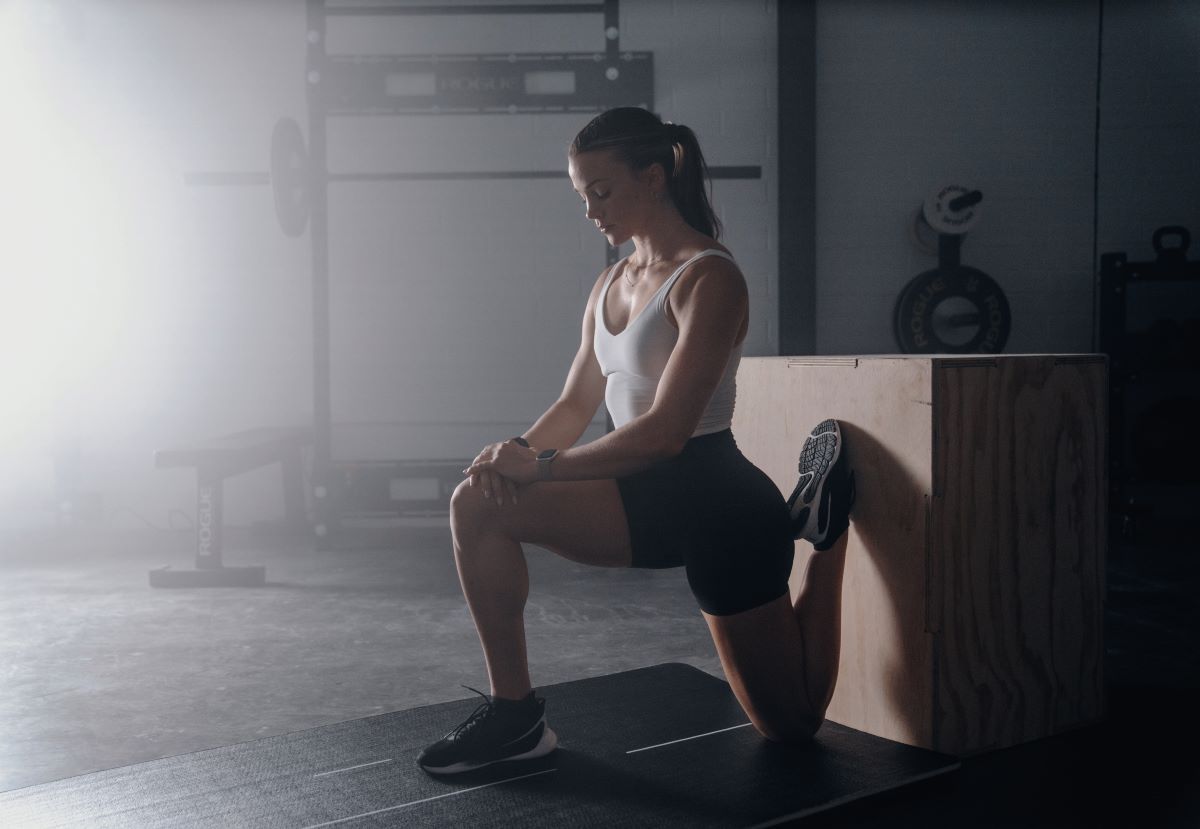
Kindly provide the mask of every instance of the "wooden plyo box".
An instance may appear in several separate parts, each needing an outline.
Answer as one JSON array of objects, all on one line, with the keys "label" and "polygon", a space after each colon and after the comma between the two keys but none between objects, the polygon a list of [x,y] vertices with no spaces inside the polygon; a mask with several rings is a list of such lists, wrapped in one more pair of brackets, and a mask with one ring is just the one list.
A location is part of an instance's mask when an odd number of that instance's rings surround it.
[{"label": "wooden plyo box", "polygon": [[[828,715],[831,720],[890,739],[951,754],[966,755],[1037,739],[1103,716],[1103,608],[1105,599],[1107,366],[1104,355],[900,356],[866,357],[767,357],[742,360],[733,432],[743,453],[773,479],[786,497],[795,485],[798,451],[811,428],[827,417],[839,419],[857,484],[843,585],[842,642],[839,677]],[[795,598],[813,548],[801,540],[790,581]]]}]

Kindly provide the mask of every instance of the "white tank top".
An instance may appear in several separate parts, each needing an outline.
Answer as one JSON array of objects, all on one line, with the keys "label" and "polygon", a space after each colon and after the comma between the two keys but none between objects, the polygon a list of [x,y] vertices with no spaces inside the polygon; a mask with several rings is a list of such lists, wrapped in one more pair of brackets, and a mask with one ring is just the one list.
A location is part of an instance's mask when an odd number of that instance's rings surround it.
[{"label": "white tank top", "polygon": [[[619,427],[649,410],[654,401],[660,379],[678,338],[678,329],[671,324],[666,313],[667,297],[672,287],[686,268],[700,258],[715,255],[733,262],[733,258],[722,251],[709,249],[699,253],[680,266],[660,287],[637,317],[630,320],[623,332],[613,335],[605,322],[606,297],[616,271],[616,264],[611,268],[596,303],[594,349],[600,367],[607,380],[605,401],[615,427]],[[728,429],[732,421],[736,392],[736,376],[742,352],[741,343],[732,349],[722,378],[702,415],[692,438]]]}]

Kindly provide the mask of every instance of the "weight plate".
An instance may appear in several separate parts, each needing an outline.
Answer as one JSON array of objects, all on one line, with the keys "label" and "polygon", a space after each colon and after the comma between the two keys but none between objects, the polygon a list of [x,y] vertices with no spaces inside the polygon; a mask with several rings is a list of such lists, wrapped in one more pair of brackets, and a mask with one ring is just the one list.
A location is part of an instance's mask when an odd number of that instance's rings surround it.
[{"label": "weight plate", "polygon": [[909,226],[911,240],[919,251],[930,256],[937,257],[938,253],[938,236],[924,218],[923,205],[917,207],[913,212]]},{"label": "weight plate", "polygon": [[308,161],[303,135],[298,124],[292,118],[279,119],[274,128],[271,143],[271,177],[276,213],[280,226],[287,235],[297,237],[305,232],[309,216],[308,171]]},{"label": "weight plate", "polygon": [[979,205],[982,195],[977,191],[957,185],[948,185],[936,189],[927,196],[923,204],[923,215],[928,224],[939,233],[962,235],[972,229],[979,219]]},{"label": "weight plate", "polygon": [[953,269],[934,269],[923,272],[909,282],[898,297],[893,316],[894,332],[898,345],[903,353],[997,353],[1003,350],[1011,330],[1011,313],[1006,297],[998,284],[984,272],[968,266],[959,266]]}]

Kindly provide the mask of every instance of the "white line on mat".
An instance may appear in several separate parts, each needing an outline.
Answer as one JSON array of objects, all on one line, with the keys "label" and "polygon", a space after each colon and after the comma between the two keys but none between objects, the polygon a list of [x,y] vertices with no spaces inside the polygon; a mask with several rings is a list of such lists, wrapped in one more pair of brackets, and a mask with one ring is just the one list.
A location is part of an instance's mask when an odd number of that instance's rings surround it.
[{"label": "white line on mat", "polygon": [[440,799],[464,794],[469,792],[523,779],[553,772],[558,769],[549,769],[533,773],[505,779],[482,785],[455,791],[389,807],[346,817],[336,820],[304,827],[304,829],[319,829],[323,827],[330,826],[411,806]]},{"label": "white line on mat", "polygon": [[626,754],[630,754],[662,747],[698,738],[741,728],[751,725],[751,723],[744,723],[744,724],[683,738],[627,751]]},{"label": "white line on mat", "polygon": [[393,762],[391,758],[387,759],[340,769],[323,772],[312,775],[315,777],[320,777],[328,775],[336,774],[386,763]]}]

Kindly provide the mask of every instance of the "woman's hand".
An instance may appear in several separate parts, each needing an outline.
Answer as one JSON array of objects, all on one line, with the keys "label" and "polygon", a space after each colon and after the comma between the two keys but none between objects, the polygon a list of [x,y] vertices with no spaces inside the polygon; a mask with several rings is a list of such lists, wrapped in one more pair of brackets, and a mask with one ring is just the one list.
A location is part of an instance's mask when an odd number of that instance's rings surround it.
[{"label": "woman's hand", "polygon": [[484,498],[496,497],[498,505],[503,505],[507,492],[513,503],[517,503],[517,487],[537,481],[537,453],[535,449],[523,447],[510,440],[485,447],[463,473],[469,477],[471,486],[482,485]]}]

